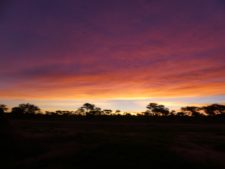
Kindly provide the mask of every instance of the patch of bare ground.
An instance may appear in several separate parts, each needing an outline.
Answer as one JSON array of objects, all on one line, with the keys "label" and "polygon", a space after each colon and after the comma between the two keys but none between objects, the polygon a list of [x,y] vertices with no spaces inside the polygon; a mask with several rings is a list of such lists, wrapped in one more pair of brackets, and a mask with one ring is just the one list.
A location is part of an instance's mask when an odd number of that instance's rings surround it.
[{"label": "patch of bare ground", "polygon": [[221,169],[225,168],[225,136],[220,134],[204,133],[199,133],[192,132],[188,133],[185,133],[176,137],[176,139],[173,145],[170,149],[174,152],[179,156],[190,161],[191,162],[201,164],[206,166],[210,166],[214,167],[218,169],[220,168]]}]

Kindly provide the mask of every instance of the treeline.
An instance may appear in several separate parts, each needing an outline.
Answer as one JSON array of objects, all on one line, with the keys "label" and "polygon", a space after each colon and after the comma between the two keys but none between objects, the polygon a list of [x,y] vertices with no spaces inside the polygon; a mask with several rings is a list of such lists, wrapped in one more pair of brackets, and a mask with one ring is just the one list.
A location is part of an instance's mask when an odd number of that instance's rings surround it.
[{"label": "treeline", "polygon": [[[114,111],[110,109],[102,109],[90,103],[86,103],[75,111],[64,111],[60,110],[54,111],[50,111],[42,112],[42,110],[37,106],[33,104],[27,103],[23,104],[19,104],[18,106],[12,108],[10,112],[8,112],[8,107],[4,104],[0,104],[0,117],[7,113],[7,115],[14,117],[35,116],[68,116],[66,117],[73,116],[134,116],[134,115],[128,112],[123,112],[123,113],[119,110]],[[152,116],[157,117],[167,116],[198,117],[210,117],[221,116],[225,117],[225,105],[219,104],[213,104],[205,106],[198,107],[194,106],[189,106],[183,107],[182,106],[181,111],[176,112],[178,111],[171,110],[163,105],[155,103],[149,103],[146,107],[146,111],[138,113],[135,114],[135,116]]]}]

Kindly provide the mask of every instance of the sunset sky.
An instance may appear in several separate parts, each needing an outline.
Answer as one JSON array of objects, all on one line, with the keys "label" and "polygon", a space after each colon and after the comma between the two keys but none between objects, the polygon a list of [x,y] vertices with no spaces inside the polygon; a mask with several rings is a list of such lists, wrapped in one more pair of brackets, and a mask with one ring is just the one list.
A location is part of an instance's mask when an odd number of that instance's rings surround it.
[{"label": "sunset sky", "polygon": [[103,108],[119,109],[123,111],[144,111],[146,106],[150,102],[156,102],[164,104],[172,109],[187,105],[198,105],[214,103],[225,103],[225,0],[220,0],[1,0],[0,5],[0,103],[13,107],[20,103],[28,102],[39,105],[43,110],[74,110],[86,102],[91,102]]}]

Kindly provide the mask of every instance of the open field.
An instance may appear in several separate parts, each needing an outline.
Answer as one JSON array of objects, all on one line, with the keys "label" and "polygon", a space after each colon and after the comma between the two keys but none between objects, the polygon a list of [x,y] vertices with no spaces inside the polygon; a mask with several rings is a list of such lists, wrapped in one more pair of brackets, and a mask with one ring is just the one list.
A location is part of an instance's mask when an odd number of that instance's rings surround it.
[{"label": "open field", "polygon": [[13,168],[51,169],[94,168],[155,168],[171,168],[175,169],[182,168],[196,169],[200,168],[209,169],[213,168],[218,169],[225,168],[225,123],[188,121],[184,122],[174,121],[165,121],[119,120],[98,120],[94,119],[78,120],[49,120],[43,119],[36,120],[10,119],[9,123],[1,133],[1,156],[0,161],[2,169]]}]

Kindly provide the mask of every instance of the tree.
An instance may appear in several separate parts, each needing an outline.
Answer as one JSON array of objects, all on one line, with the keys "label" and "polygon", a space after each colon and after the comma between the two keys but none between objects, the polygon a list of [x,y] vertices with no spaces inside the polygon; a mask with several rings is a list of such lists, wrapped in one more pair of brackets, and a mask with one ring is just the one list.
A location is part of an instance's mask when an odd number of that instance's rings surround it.
[{"label": "tree", "polygon": [[101,112],[101,108],[97,107],[93,104],[87,103],[86,103],[80,108],[83,109],[85,111],[86,115],[101,115],[102,111]]},{"label": "tree", "polygon": [[108,109],[104,109],[103,112],[104,115],[111,115],[112,114],[112,110]]},{"label": "tree", "polygon": [[8,110],[7,106],[3,104],[0,104],[0,118],[3,118],[4,117],[4,113]]},{"label": "tree", "polygon": [[86,114],[84,113],[86,113],[84,108],[80,107],[82,108],[78,108],[75,112],[75,116],[76,115],[82,116]]},{"label": "tree", "polygon": [[0,104],[0,109],[4,112],[6,112],[8,109],[8,107],[4,104]]},{"label": "tree", "polygon": [[58,110],[54,113],[56,113],[56,115],[67,117],[65,116],[70,116],[74,113],[72,111],[62,110]]},{"label": "tree", "polygon": [[85,110],[85,112],[89,112],[94,110],[95,109],[95,105],[94,104],[86,103],[81,107],[81,108]]},{"label": "tree", "polygon": [[96,116],[102,115],[102,113],[101,108],[97,107],[95,107],[94,110],[90,111],[89,114],[90,115],[98,115]]},{"label": "tree", "polygon": [[19,105],[18,107],[14,107],[12,110],[12,113],[16,115],[22,115],[24,114],[29,115],[33,115],[39,113],[40,113],[41,110],[40,109],[38,106],[28,103],[24,104],[19,104]]},{"label": "tree", "polygon": [[152,116],[154,114],[149,110],[146,111],[141,113],[141,115],[146,116]]},{"label": "tree", "polygon": [[188,114],[195,117],[199,116],[202,114],[199,112],[200,108],[199,107],[191,106],[185,106],[187,107],[182,107],[181,110],[185,113],[183,114]]},{"label": "tree", "polygon": [[115,113],[116,115],[120,115],[121,111],[120,110],[116,110]]},{"label": "tree", "polygon": [[179,116],[185,116],[185,113],[183,112],[177,112],[176,115]]},{"label": "tree", "polygon": [[60,116],[63,115],[64,112],[60,110],[56,110],[55,113]]},{"label": "tree", "polygon": [[212,104],[212,105],[205,106],[200,109],[202,110],[209,116],[214,116],[218,114],[225,114],[225,105],[216,104]]},{"label": "tree", "polygon": [[171,111],[170,111],[169,115],[171,116],[175,116],[176,112],[177,111],[173,110]]},{"label": "tree", "polygon": [[148,114],[151,114],[155,116],[168,116],[169,114],[169,109],[164,106],[165,105],[160,105],[156,103],[149,103],[146,108],[149,109],[146,111],[150,113]]},{"label": "tree", "polygon": [[23,110],[19,107],[13,107],[11,112],[14,117],[19,117],[23,115],[24,114]]}]

